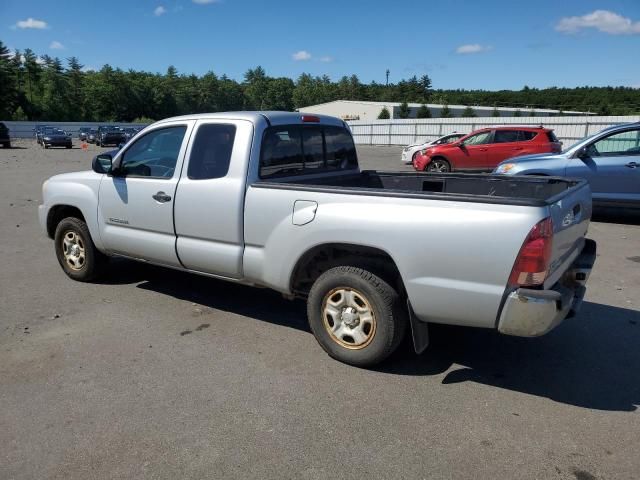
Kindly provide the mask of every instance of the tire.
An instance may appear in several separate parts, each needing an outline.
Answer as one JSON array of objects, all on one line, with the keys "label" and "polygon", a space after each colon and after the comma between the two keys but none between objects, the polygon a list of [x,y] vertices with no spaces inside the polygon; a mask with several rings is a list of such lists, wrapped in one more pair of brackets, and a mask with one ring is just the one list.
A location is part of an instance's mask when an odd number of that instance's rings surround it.
[{"label": "tire", "polygon": [[3,143],[3,148],[11,148],[11,146],[10,142],[7,142]]},{"label": "tire", "polygon": [[102,272],[107,261],[107,257],[95,248],[88,228],[85,222],[75,217],[66,217],[57,225],[54,238],[56,256],[64,272],[72,279],[83,282],[88,282],[99,277]]},{"label": "tire", "polygon": [[44,149],[48,149],[49,148],[44,142],[42,145]]},{"label": "tire", "polygon": [[429,172],[442,173],[447,173],[452,171],[450,163],[445,159],[440,157],[436,157],[431,160],[425,167],[425,171]]},{"label": "tire", "polygon": [[67,149],[71,149],[73,147],[71,145],[67,145],[66,147]]},{"label": "tire", "polygon": [[339,266],[324,272],[314,283],[309,293],[307,301],[307,310],[310,327],[318,343],[332,358],[351,365],[362,367],[370,367],[383,361],[397,348],[404,336],[407,324],[407,313],[401,297],[391,285],[381,278],[365,269],[349,266]]}]

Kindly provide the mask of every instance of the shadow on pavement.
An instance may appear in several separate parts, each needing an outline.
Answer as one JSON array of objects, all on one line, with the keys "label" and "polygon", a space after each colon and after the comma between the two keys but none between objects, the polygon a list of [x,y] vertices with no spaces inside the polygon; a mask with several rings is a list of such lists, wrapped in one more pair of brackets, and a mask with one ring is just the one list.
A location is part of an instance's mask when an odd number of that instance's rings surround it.
[{"label": "shadow on pavement", "polygon": [[[395,375],[425,376],[446,374],[442,381],[445,385],[470,381],[547,398],[561,403],[595,409],[618,411],[635,411],[640,402],[640,312],[585,301],[578,316],[565,322],[546,336],[530,339],[505,336],[492,330],[436,325],[430,325],[430,346],[424,354],[417,356],[412,349],[410,339],[406,340],[397,353],[375,370]],[[288,301],[275,291],[244,286],[218,280],[123,260],[113,278],[116,283],[138,283],[137,287],[201,305],[308,332],[305,303],[301,301]]]},{"label": "shadow on pavement", "polygon": [[441,383],[451,384],[469,381],[548,398],[561,403],[602,410],[635,411],[640,403],[640,312],[633,310],[585,302],[577,317],[566,321],[546,336],[530,339],[504,336],[492,330],[488,330],[434,325],[430,326],[431,342],[429,349],[419,357],[405,350],[394,355],[390,362],[383,364],[380,370],[388,373],[404,375],[433,375],[448,372]]},{"label": "shadow on pavement", "polygon": [[640,225],[640,209],[632,210],[634,209],[595,207],[592,217],[592,221],[598,222],[634,225]]},{"label": "shadow on pavement", "polygon": [[304,331],[310,332],[306,315],[306,305],[303,301],[297,300],[292,302],[284,299],[282,295],[272,290],[245,286],[202,276],[142,265],[148,273],[142,282],[136,287],[160,293],[215,309],[249,317],[279,325]]}]

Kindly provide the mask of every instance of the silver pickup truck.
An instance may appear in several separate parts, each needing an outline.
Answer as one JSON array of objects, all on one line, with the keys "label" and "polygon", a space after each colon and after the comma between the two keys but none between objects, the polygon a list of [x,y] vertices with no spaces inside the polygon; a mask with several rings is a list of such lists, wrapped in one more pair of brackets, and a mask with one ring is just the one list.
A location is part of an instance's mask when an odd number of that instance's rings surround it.
[{"label": "silver pickup truck", "polygon": [[118,256],[249,285],[270,287],[290,298],[300,297],[307,300],[309,325],[318,341],[330,356],[353,365],[368,366],[384,360],[399,345],[406,331],[410,330],[417,353],[427,347],[429,322],[498,329],[508,335],[533,336],[543,335],[578,309],[595,257],[595,242],[585,239],[591,213],[591,193],[586,181],[546,177],[515,177],[457,174],[392,173],[360,170],[351,134],[345,122],[331,117],[279,112],[241,112],[191,115],[159,121],[141,131],[116,153],[97,155],[90,171],[56,175],[45,182],[39,216],[43,230],[54,240],[57,258],[66,275],[78,281],[92,281],[101,273],[109,256]]}]

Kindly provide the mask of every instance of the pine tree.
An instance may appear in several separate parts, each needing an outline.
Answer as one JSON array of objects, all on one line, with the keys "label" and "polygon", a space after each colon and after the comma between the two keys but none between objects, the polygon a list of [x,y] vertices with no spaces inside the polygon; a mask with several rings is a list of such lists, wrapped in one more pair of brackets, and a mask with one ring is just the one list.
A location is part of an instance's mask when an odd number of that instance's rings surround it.
[{"label": "pine tree", "polygon": [[422,119],[427,118],[431,118],[431,113],[429,108],[424,104],[422,104],[418,109],[416,113],[416,118]]},{"label": "pine tree", "polygon": [[476,115],[475,111],[472,107],[468,106],[462,111],[461,117],[467,118],[476,117]]},{"label": "pine tree", "polygon": [[520,109],[516,109],[513,114],[514,117],[520,117],[522,116],[521,113]]},{"label": "pine tree", "polygon": [[443,118],[449,118],[453,117],[453,115],[448,105],[449,104],[444,103],[442,107],[440,113],[440,117]]},{"label": "pine tree", "polygon": [[390,119],[390,113],[387,107],[383,107],[379,114],[377,118],[380,119]]},{"label": "pine tree", "polygon": [[495,107],[495,104],[492,113],[492,117],[500,117],[500,113],[496,105]]},{"label": "pine tree", "polygon": [[407,103],[408,102],[402,102],[399,108],[398,113],[398,117],[402,119],[406,119],[409,118],[411,110]]}]

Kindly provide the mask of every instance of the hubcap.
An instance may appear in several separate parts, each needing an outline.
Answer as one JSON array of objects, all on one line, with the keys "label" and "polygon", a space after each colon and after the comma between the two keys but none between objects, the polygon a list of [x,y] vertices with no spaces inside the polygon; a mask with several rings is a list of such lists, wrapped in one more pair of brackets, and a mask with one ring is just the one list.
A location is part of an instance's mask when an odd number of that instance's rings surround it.
[{"label": "hubcap", "polygon": [[74,270],[79,270],[83,268],[86,260],[85,251],[85,246],[82,237],[73,231],[68,231],[63,235],[62,247],[64,258],[69,267]]},{"label": "hubcap", "polygon": [[375,335],[376,323],[374,312],[365,296],[357,290],[345,287],[341,287],[332,290],[324,297],[322,308],[324,325],[332,340],[344,347],[350,349],[361,349],[369,345]]}]

